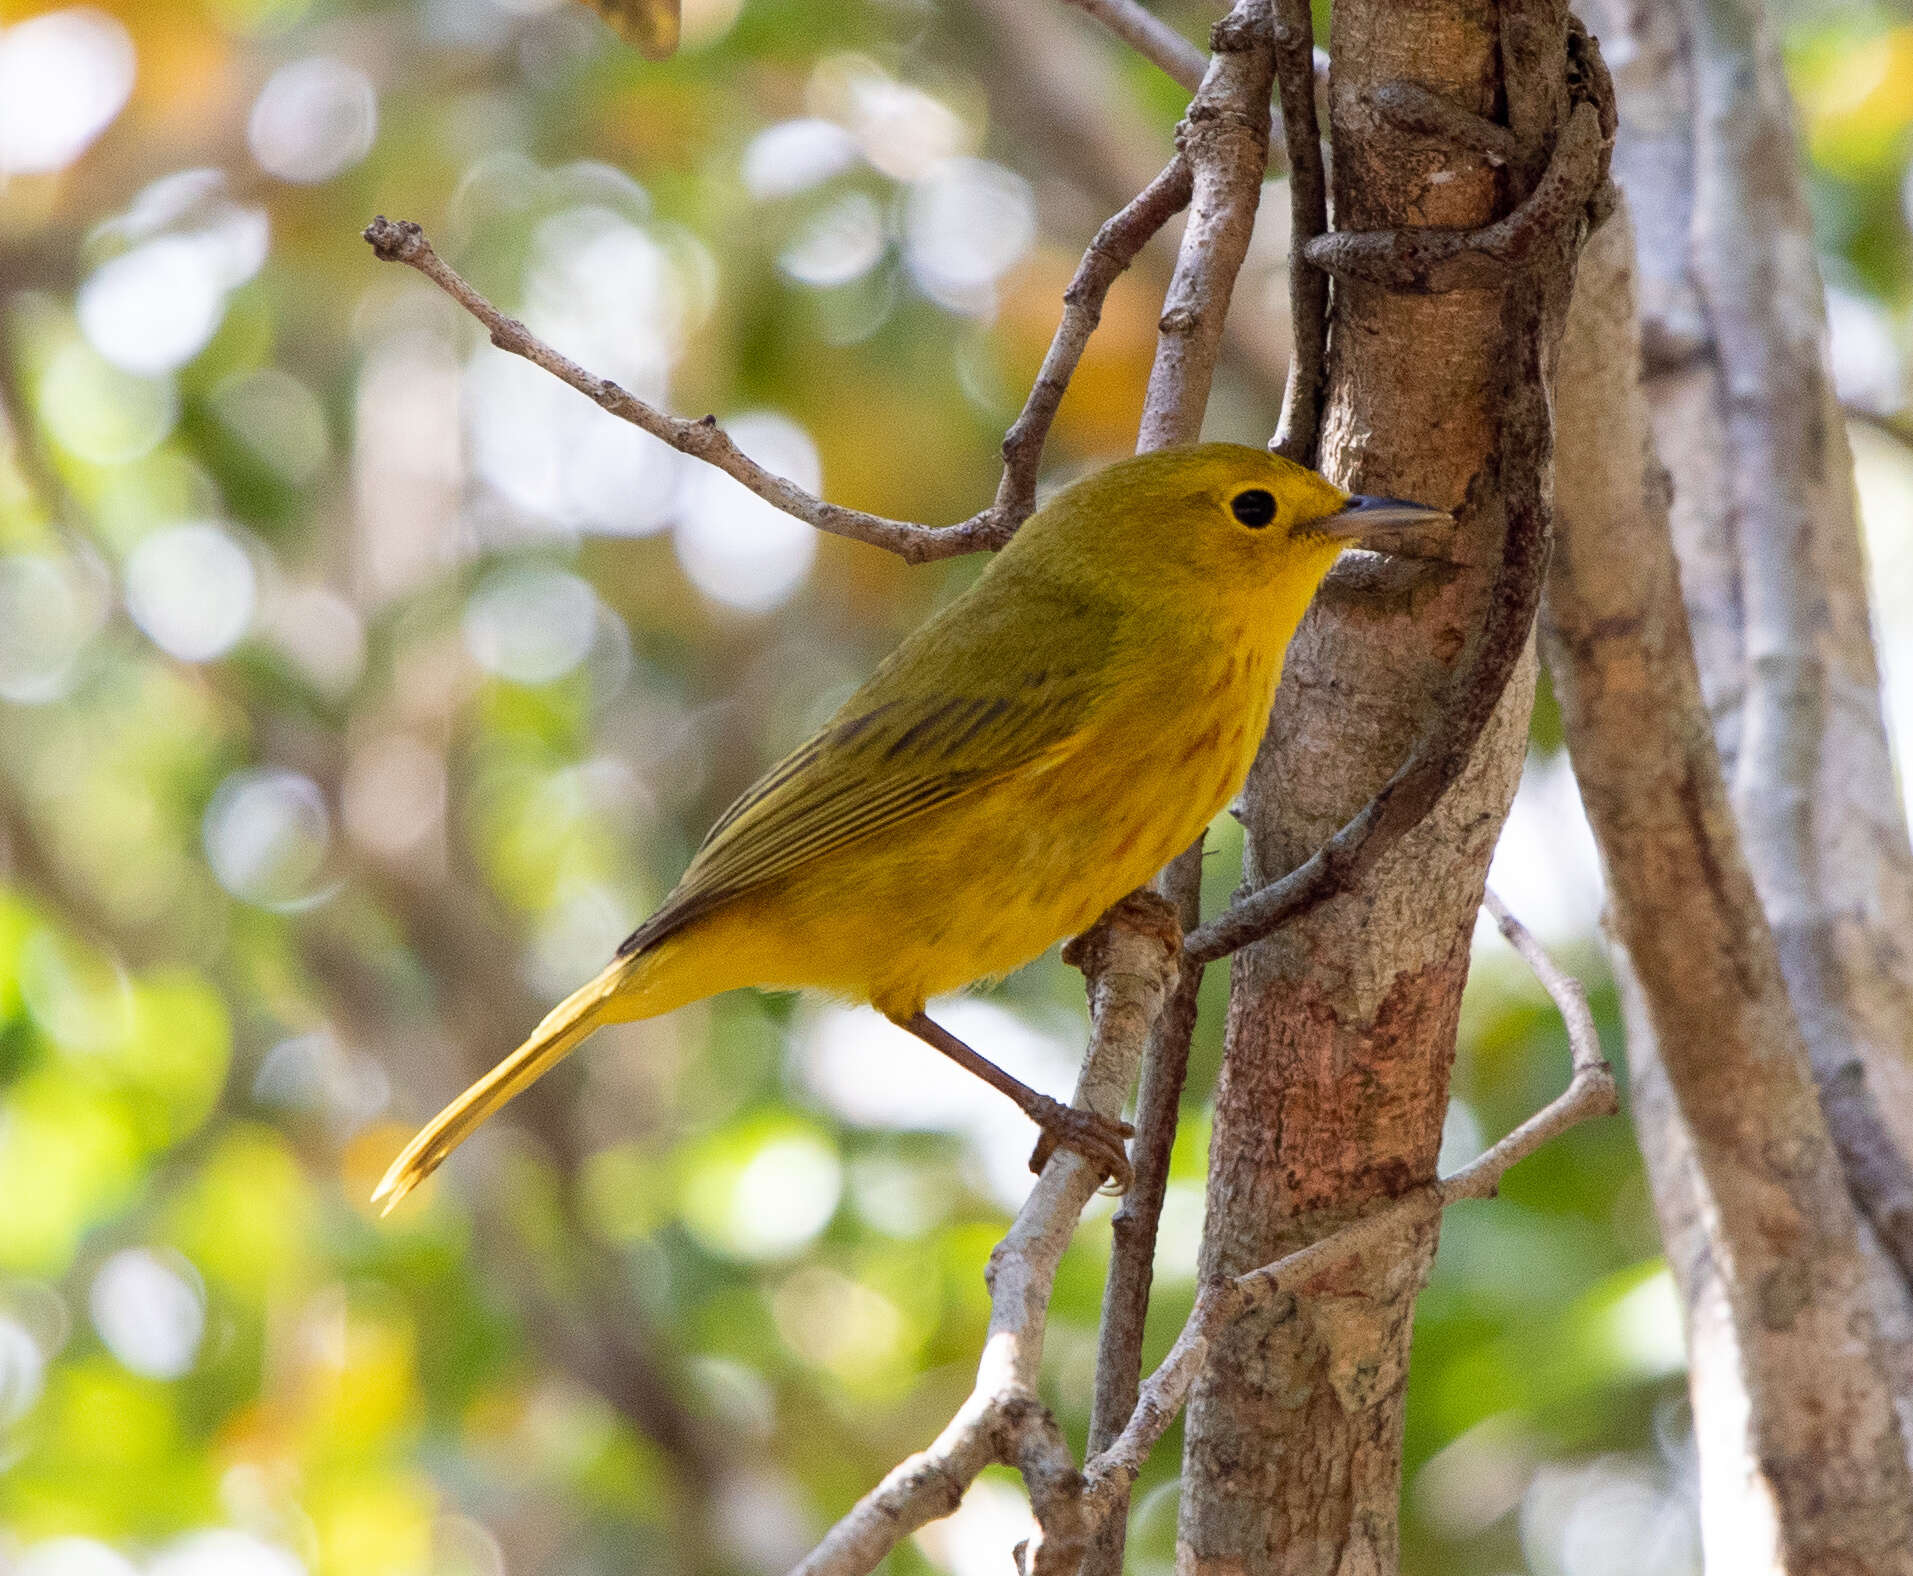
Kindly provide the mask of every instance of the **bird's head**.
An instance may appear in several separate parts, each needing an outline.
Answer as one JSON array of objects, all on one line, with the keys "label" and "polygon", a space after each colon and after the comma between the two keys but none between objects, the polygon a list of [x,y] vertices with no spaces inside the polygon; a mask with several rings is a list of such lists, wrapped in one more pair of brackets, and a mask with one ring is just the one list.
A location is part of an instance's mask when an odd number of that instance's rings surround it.
[{"label": "bird's head", "polygon": [[1060,559],[1103,584],[1136,590],[1200,580],[1214,597],[1236,594],[1259,599],[1271,592],[1306,602],[1342,550],[1358,542],[1380,545],[1407,528],[1450,520],[1447,510],[1403,500],[1350,494],[1310,469],[1246,445],[1208,443],[1147,453],[1117,462],[1059,492],[1022,528],[1015,549]]}]

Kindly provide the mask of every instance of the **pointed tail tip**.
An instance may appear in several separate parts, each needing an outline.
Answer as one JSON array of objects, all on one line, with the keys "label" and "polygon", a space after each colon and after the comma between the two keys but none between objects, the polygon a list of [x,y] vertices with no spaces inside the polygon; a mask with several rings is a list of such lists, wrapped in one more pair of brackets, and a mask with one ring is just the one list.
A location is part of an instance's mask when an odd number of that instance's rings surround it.
[{"label": "pointed tail tip", "polygon": [[407,1176],[405,1157],[401,1157],[388,1171],[371,1194],[370,1203],[381,1204],[380,1218],[386,1218],[412,1190],[416,1179]]}]

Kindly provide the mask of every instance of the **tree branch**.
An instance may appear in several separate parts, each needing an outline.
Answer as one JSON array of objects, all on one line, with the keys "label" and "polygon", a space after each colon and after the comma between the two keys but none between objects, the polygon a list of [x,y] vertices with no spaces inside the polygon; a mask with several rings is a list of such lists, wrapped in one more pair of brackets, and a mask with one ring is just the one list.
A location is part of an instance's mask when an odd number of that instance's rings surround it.
[{"label": "tree branch", "polygon": [[[1864,614],[1858,642],[1865,668],[1841,674],[1834,602],[1865,588],[1831,584],[1842,569],[1859,580],[1848,448],[1823,360],[1824,309],[1819,281],[1794,262],[1812,254],[1812,226],[1795,166],[1796,148],[1776,53],[1757,7],[1744,0],[1686,0],[1696,108],[1691,264],[1718,360],[1717,409],[1728,461],[1720,533],[1738,571],[1742,693],[1736,711],[1740,746],[1728,776],[1743,839],[1805,1037],[1826,1117],[1856,1200],[1913,1288],[1913,1171],[1887,1123],[1877,1091],[1906,1083],[1913,1043],[1906,1030],[1907,982],[1868,956],[1859,968],[1840,932],[1877,907],[1878,865],[1908,881],[1905,820],[1886,771],[1856,771],[1840,709],[1861,710],[1881,767],[1888,759]],[[1876,825],[1872,847],[1857,852],[1847,825],[1856,816]],[[1867,1024],[1868,1018],[1893,1024],[1884,1036]]]},{"label": "tree branch", "polygon": [[1005,471],[994,502],[965,521],[946,527],[930,527],[831,504],[751,460],[710,415],[698,421],[672,416],[637,398],[614,381],[597,376],[535,336],[521,322],[501,312],[438,255],[417,223],[376,218],[363,232],[378,258],[412,267],[441,288],[487,329],[492,344],[539,366],[608,411],[684,453],[714,466],[787,514],[821,530],[878,546],[914,564],[1002,546],[1034,507],[1036,477],[1048,432],[1111,285],[1156,231],[1189,200],[1189,172],[1180,157],[1097,232],[1066,294],[1065,310],[1035,388],[1005,440]]},{"label": "tree branch", "polygon": [[1199,47],[1134,0],[1065,0],[1094,19],[1193,94],[1200,88],[1207,62]]},{"label": "tree branch", "polygon": [[[1556,964],[1492,892],[1485,905],[1560,1011],[1570,1039],[1571,1077],[1565,1092],[1466,1166],[1265,1267],[1205,1286],[1171,1352],[1141,1389],[1122,1429],[1080,1474],[1034,1389],[1050,1292],[1059,1259],[1098,1178],[1077,1155],[1059,1150],[990,1262],[992,1316],[976,1386],[932,1446],[900,1464],[831,1531],[792,1576],[863,1576],[916,1527],[953,1512],[982,1468],[997,1462],[1018,1466],[1027,1482],[1040,1534],[1021,1550],[1028,1576],[1070,1576],[1101,1530],[1119,1515],[1146,1459],[1179,1414],[1213,1339],[1235,1319],[1290,1295],[1341,1261],[1396,1243],[1404,1232],[1461,1200],[1492,1198],[1507,1171],[1568,1128],[1619,1109],[1614,1080],[1581,984]],[[1084,940],[1097,1021],[1077,1102],[1114,1116],[1144,1037],[1176,982],[1167,904],[1138,904],[1139,894],[1123,901]]]},{"label": "tree branch", "polygon": [[1327,179],[1315,103],[1313,21],[1309,0],[1275,0],[1274,65],[1280,96],[1280,114],[1290,173],[1291,230],[1289,280],[1293,350],[1283,407],[1272,450],[1310,468],[1316,465],[1326,373],[1330,276],[1307,258],[1307,248],[1328,230]]},{"label": "tree branch", "polygon": [[1470,112],[1419,83],[1404,78],[1381,83],[1368,94],[1368,103],[1396,130],[1425,139],[1445,151],[1463,151],[1479,157],[1494,165],[1504,166],[1517,162],[1522,155],[1518,137],[1507,127]]},{"label": "tree branch", "polygon": [[[1034,1396],[1045,1316],[1056,1264],[1097,1179],[1085,1162],[1059,1150],[991,1259],[992,1314],[976,1385],[951,1422],[927,1449],[902,1463],[836,1525],[793,1576],[861,1576],[913,1529],[954,1510],[975,1475],[994,1461],[1024,1466],[1040,1536],[1023,1550],[1026,1571],[1061,1576],[1077,1568],[1088,1532],[1079,1477],[1049,1450]],[[1198,436],[1231,294],[1252,230],[1267,154],[1268,101],[1272,80],[1267,0],[1240,0],[1213,32],[1214,54],[1179,136],[1181,158],[1133,204],[1188,200],[1191,210],[1162,317],[1138,444],[1144,451]],[[1142,891],[1125,899],[1072,951],[1090,976],[1096,1031],[1085,1060],[1076,1102],[1106,1115],[1118,1115],[1153,1025],[1172,986],[1183,917],[1158,895]],[[1087,335],[1087,321],[1066,317],[1056,336],[1064,356]]]},{"label": "tree branch", "polygon": [[[1132,1182],[1112,1220],[1112,1247],[1103,1296],[1096,1375],[1086,1450],[1092,1455],[1110,1446],[1136,1406],[1156,1246],[1202,983],[1203,967],[1184,961],[1175,986],[1155,1022],[1145,1050],[1137,1099],[1136,1132],[1132,1145]],[[1185,930],[1199,921],[1204,840],[1200,838],[1164,871],[1160,884]],[[1126,1488],[1122,1500],[1104,1517],[1086,1556],[1081,1576],[1121,1576],[1126,1532]]]},{"label": "tree branch", "polygon": [[1149,239],[1176,213],[1189,205],[1194,177],[1187,161],[1180,153],[1133,201],[1105,223],[1087,249],[1064,295],[1065,310],[1023,409],[1005,435],[1002,447],[1005,467],[993,505],[985,513],[1019,521],[1034,509],[1037,475],[1046,438],[1088,341],[1100,321],[1102,306],[1114,279],[1129,266]]},{"label": "tree branch", "polygon": [[[1757,1557],[1750,1540],[1770,1545],[1775,1570],[1913,1572],[1907,1465],[1874,1326],[1869,1261],[1813,1082],[1805,1041],[1741,842],[1705,709],[1669,522],[1669,491],[1651,447],[1638,367],[1630,236],[1618,223],[1595,236],[1565,345],[1559,394],[1562,534],[1549,578],[1546,651],[1576,776],[1608,877],[1608,927],[1627,957],[1631,1021],[1648,1023],[1679,1120],[1644,1118],[1644,1135],[1685,1142],[1685,1157],[1662,1150],[1650,1172],[1696,1341],[1731,1335],[1738,1359],[1723,1368],[1717,1349],[1697,1363],[1693,1393],[1698,1428],[1707,1446],[1703,1541],[1736,1569]],[[1747,1478],[1719,1447],[1744,1440]],[[1716,1550],[1723,1515],[1735,1524]]]},{"label": "tree branch", "polygon": [[1193,171],[1191,214],[1159,322],[1159,335],[1138,440],[1139,452],[1198,440],[1230,300],[1252,233],[1269,151],[1268,103],[1273,84],[1269,0],[1240,0],[1212,29],[1212,55],[1200,88],[1179,131],[1179,144]]}]

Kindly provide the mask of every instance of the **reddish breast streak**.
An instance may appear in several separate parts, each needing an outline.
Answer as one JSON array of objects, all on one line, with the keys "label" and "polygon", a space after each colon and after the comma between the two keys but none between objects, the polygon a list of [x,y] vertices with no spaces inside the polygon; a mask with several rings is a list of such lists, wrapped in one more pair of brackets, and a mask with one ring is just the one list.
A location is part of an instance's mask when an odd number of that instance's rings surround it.
[{"label": "reddish breast streak", "polygon": [[1222,724],[1216,721],[1197,738],[1187,745],[1177,760],[1180,767],[1193,764],[1200,758],[1214,753],[1221,741]]}]

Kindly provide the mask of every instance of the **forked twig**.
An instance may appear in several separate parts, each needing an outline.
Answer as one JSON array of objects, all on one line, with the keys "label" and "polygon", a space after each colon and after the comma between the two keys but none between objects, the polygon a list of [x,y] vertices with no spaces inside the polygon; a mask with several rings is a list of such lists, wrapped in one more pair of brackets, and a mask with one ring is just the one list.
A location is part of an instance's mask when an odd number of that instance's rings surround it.
[{"label": "forked twig", "polygon": [[831,503],[759,464],[742,451],[711,415],[699,420],[673,416],[645,402],[615,382],[598,376],[535,336],[522,322],[502,312],[438,255],[417,223],[377,217],[363,233],[380,259],[407,264],[433,282],[487,329],[491,344],[540,366],[608,411],[685,454],[709,463],[782,511],[818,529],[877,546],[915,563],[1001,547],[1034,508],[1037,472],[1050,427],[1115,278],[1129,266],[1150,238],[1189,200],[1190,173],[1180,155],[1152,183],[1101,228],[1087,250],[1065,297],[1065,309],[1035,387],[1004,441],[1005,470],[994,502],[964,521],[942,528],[902,521]]}]

